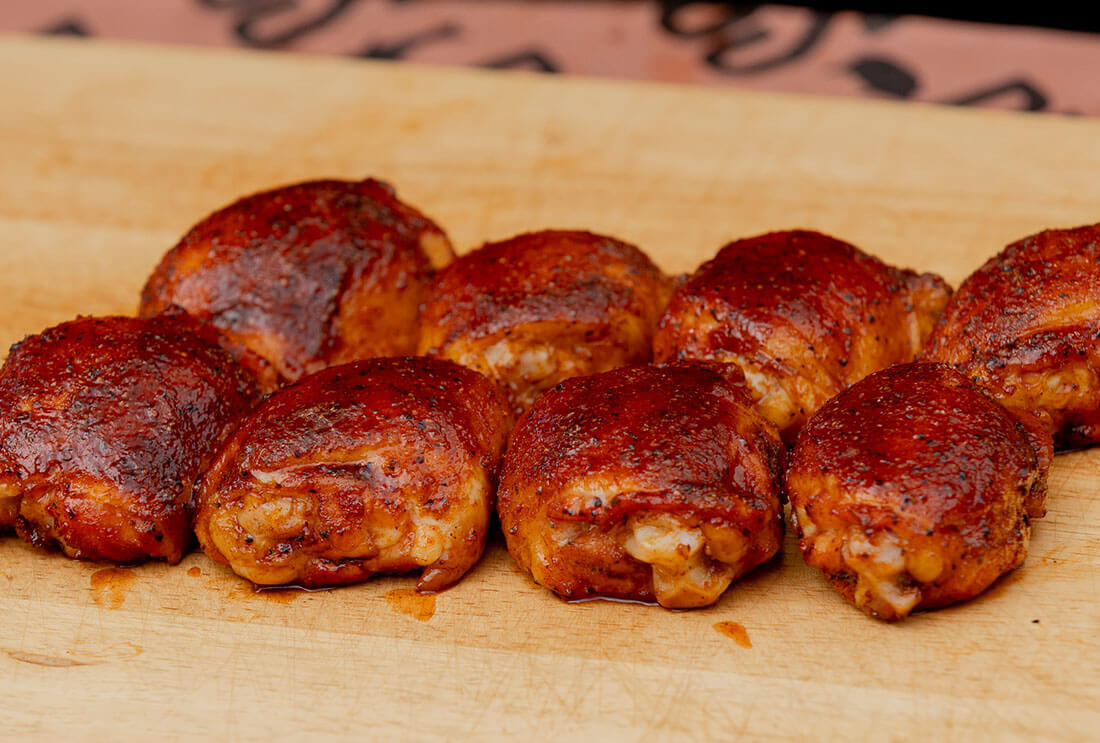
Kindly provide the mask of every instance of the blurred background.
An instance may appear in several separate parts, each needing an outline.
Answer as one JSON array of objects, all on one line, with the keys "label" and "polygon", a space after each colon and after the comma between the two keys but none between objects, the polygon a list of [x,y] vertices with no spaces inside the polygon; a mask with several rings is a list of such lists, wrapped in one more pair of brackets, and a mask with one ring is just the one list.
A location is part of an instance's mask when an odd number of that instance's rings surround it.
[{"label": "blurred background", "polygon": [[942,3],[755,4],[687,1],[439,0],[4,0],[0,5],[0,29],[180,44],[232,46],[461,65],[807,93],[858,96],[1094,116],[1100,114],[1100,27],[1089,3],[997,5]]}]

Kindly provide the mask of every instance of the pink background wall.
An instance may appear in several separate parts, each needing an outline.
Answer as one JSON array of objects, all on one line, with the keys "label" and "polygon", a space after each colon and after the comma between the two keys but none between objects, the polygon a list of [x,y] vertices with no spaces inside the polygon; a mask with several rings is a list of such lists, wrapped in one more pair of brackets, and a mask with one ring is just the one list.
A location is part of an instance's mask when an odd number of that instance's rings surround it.
[{"label": "pink background wall", "polygon": [[387,0],[6,0],[0,4],[0,30],[79,32],[95,36],[184,44],[267,47],[299,52],[392,57],[441,64],[526,67],[568,73],[798,92],[865,96],[1100,115],[1100,35],[1032,28],[987,25],[910,16],[887,17],[848,12],[824,14],[797,7],[740,5],[747,10],[736,16],[728,7],[703,2],[691,3],[666,18],[659,2],[622,2]]}]

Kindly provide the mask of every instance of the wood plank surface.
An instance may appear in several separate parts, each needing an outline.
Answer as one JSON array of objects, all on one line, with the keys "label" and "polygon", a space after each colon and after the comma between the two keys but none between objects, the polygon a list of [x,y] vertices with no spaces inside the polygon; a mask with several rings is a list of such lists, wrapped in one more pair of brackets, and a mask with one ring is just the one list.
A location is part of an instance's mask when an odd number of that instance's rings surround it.
[{"label": "wood plank surface", "polygon": [[[893,262],[938,271],[955,284],[1008,241],[1044,228],[1100,221],[1100,123],[1087,120],[542,77],[290,56],[4,37],[0,50],[0,345],[80,314],[132,312],[147,272],[190,224],[240,194],[318,176],[385,178],[447,229],[460,249],[536,227],[574,227],[603,231],[638,243],[669,271],[689,270],[731,238],[799,225],[831,232]],[[172,568],[157,563],[120,571],[37,552],[11,536],[0,539],[0,739],[267,739],[314,733],[359,739],[430,740],[1096,740],[1100,732],[1100,450],[1057,457],[1051,476],[1048,517],[1036,525],[1028,562],[975,601],[887,626],[867,618],[838,597],[801,559],[789,534],[781,557],[733,586],[715,607],[689,612],[607,602],[565,604],[518,573],[498,538],[465,581],[431,600],[408,596],[412,577],[385,578],[331,592],[259,592],[197,553]],[[734,639],[714,629],[718,622],[736,622],[745,634]]]}]

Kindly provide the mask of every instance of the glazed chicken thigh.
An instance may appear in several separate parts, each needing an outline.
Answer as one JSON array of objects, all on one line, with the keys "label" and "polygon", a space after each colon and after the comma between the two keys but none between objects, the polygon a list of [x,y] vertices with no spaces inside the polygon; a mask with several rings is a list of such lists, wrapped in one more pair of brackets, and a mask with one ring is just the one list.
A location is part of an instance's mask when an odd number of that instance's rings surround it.
[{"label": "glazed chicken thigh", "polygon": [[205,478],[195,528],[205,554],[256,584],[318,587],[362,581],[376,573],[423,570],[417,587],[423,591],[440,590],[456,582],[478,560],[484,548],[498,469],[509,413],[501,392],[481,375],[449,362],[422,358],[381,358],[332,367],[305,378],[269,397],[227,442]]},{"label": "glazed chicken thigh", "polygon": [[838,592],[871,616],[887,620],[902,619],[914,610],[942,606],[975,596],[1025,560],[1030,536],[1030,520],[1045,515],[1046,477],[1052,455],[1051,439],[1033,418],[1019,419],[947,365],[918,363],[898,365],[868,376],[827,403],[800,432],[785,479],[805,562],[824,571]]},{"label": "glazed chicken thigh", "polygon": [[265,392],[327,366],[370,357],[413,353],[418,339],[418,308],[433,270],[449,262],[454,254],[445,233],[423,215],[397,199],[393,188],[380,181],[345,182],[328,180],[302,183],[248,196],[197,223],[155,268],[142,293],[140,314],[152,315],[173,304],[222,331],[226,347],[255,374]]},{"label": "glazed chicken thigh", "polygon": [[894,268],[846,243],[813,231],[774,232],[728,244],[710,261],[702,265],[673,296],[659,323],[654,343],[654,360],[703,359],[735,364],[744,372],[750,393],[765,416],[777,425],[788,444],[812,413],[841,390],[870,373],[895,363],[913,361],[951,290],[938,276]]},{"label": "glazed chicken thigh", "polygon": [[541,397],[517,425],[510,440],[498,491],[498,510],[510,554],[537,581],[565,598],[609,597],[658,602],[671,609],[713,604],[734,579],[775,555],[782,541],[781,472],[784,450],[774,426],[757,413],[740,387],[728,379],[729,371],[717,364],[630,367],[565,381]]},{"label": "glazed chicken thigh", "polygon": [[968,277],[948,304],[923,353],[923,359],[951,364],[1010,408],[1038,415],[1059,446],[1072,447],[1100,442],[1100,224],[1073,229],[1045,231],[1012,244]]},{"label": "glazed chicken thigh", "polygon": [[517,414],[530,406],[537,396],[564,379],[649,360],[654,326],[670,290],[666,278],[644,253],[632,245],[593,233],[550,230],[522,235],[485,246],[461,257],[437,275],[424,309],[419,352],[452,360],[486,375],[504,387]]},{"label": "glazed chicken thigh", "polygon": [[180,312],[144,319],[116,317],[83,318],[57,326],[15,345],[0,372],[0,528],[13,527],[25,540],[41,546],[57,546],[71,557],[129,563],[152,557],[178,563],[191,541],[192,487],[239,415],[255,403],[258,394],[251,376],[219,346],[214,332]]}]

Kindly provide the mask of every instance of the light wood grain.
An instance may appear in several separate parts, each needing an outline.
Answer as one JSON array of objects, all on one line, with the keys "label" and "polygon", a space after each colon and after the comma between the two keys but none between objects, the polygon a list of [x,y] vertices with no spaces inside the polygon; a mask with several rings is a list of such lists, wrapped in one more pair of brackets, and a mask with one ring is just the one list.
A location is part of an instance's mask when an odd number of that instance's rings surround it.
[{"label": "light wood grain", "polygon": [[[1093,121],[464,71],[324,59],[10,38],[0,44],[0,344],[81,313],[132,312],[144,276],[184,229],[209,211],[252,190],[316,176],[382,176],[447,228],[461,248],[535,227],[581,227],[614,234],[642,245],[669,271],[689,270],[730,238],[799,225],[835,233],[891,261],[940,272],[955,283],[1008,241],[1048,226],[1070,226],[1100,220],[1100,125]],[[0,675],[5,693],[0,739],[264,739],[308,732],[360,739],[655,740],[706,739],[845,740],[1095,740],[1100,727],[1100,457],[1100,450],[1058,457],[1052,473],[1048,517],[1037,525],[1028,563],[976,601],[888,626],[866,618],[835,595],[800,559],[789,536],[781,558],[735,585],[715,607],[689,613],[613,603],[564,604],[519,575],[499,543],[459,586],[437,597],[434,615],[423,621],[399,611],[388,591],[412,587],[412,578],[387,578],[327,593],[259,594],[199,554],[174,567],[147,564],[110,581],[89,565],[34,551],[13,538],[0,539]],[[720,620],[744,626],[751,649],[712,628]]]}]

